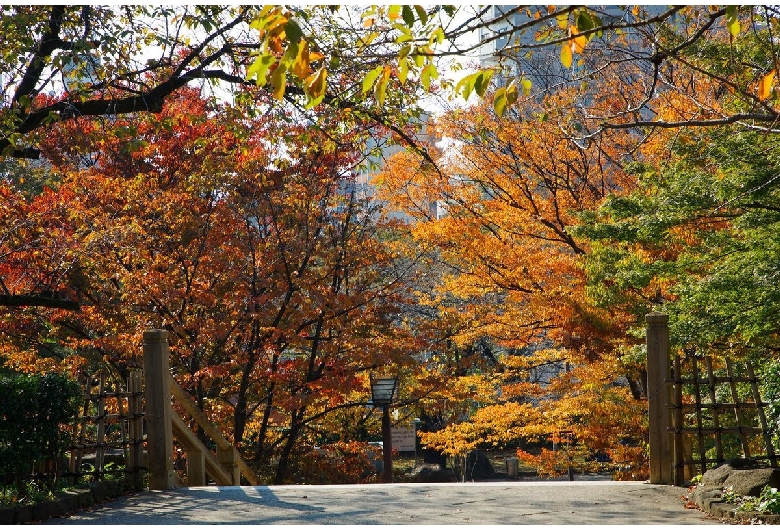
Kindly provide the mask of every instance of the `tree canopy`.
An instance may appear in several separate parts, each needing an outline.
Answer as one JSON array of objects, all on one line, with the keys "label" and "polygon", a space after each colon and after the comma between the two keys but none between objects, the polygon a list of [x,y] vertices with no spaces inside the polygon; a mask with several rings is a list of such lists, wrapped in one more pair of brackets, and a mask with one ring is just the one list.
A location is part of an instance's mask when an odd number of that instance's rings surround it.
[{"label": "tree canopy", "polygon": [[[750,357],[770,365],[778,360],[777,237],[778,10],[772,6],[482,6],[5,6],[0,15],[0,91],[0,307],[0,360],[13,371],[86,370],[105,365],[118,375],[138,364],[138,336],[149,326],[170,329],[173,375],[271,481],[288,482],[313,471],[301,463],[318,443],[366,441],[372,420],[365,408],[369,371],[386,371],[402,378],[402,414],[422,418],[427,446],[457,457],[475,448],[519,446],[521,456],[549,470],[558,458],[533,445],[574,439],[583,458],[630,462],[625,477],[643,477],[646,433],[643,315],[655,309],[669,312],[674,343],[681,351]],[[437,112],[425,112],[425,97],[440,98]],[[338,444],[334,452],[360,452],[360,448]]]}]

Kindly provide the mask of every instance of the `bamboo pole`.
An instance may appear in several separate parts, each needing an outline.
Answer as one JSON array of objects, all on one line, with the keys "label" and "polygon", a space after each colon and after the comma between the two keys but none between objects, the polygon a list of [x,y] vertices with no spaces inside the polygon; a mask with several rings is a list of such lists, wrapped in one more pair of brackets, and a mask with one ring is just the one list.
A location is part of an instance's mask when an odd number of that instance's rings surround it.
[{"label": "bamboo pole", "polygon": [[696,415],[699,450],[701,470],[702,475],[707,470],[706,451],[704,444],[704,432],[701,402],[701,393],[699,383],[699,376],[697,360],[694,356],[691,360],[694,379],[696,382],[694,386],[695,390]]},{"label": "bamboo pole", "polygon": [[[724,457],[719,416],[719,407],[713,407],[712,409],[713,423],[715,430],[716,458],[719,462],[724,462]],[[716,385],[713,371],[712,360],[709,356],[706,359],[706,364],[708,380],[708,390],[710,401],[713,405],[717,403],[716,394]]]},{"label": "bamboo pole", "polygon": [[733,366],[730,359],[726,358],[727,375],[729,379],[729,384],[734,405],[734,410],[739,430],[739,435],[743,451],[743,455],[746,459],[751,457],[751,453],[749,445],[749,440],[747,434],[743,429],[745,425],[744,415],[742,413],[742,408],[744,407],[739,406],[739,398],[736,383],[733,377]]},{"label": "bamboo pole", "polygon": [[763,408],[763,403],[757,386],[757,382],[752,365],[749,361],[746,364],[747,371],[751,381],[751,388],[755,403],[756,403],[758,415],[767,452],[767,455],[770,461],[772,467],[777,467],[777,461]]},{"label": "bamboo pole", "polygon": [[685,473],[684,462],[685,458],[684,449],[683,419],[682,398],[681,365],[679,355],[675,355],[674,360],[673,378],[674,382],[673,386],[674,406],[674,459],[675,463],[674,468],[674,485],[679,486],[683,486],[685,479]]}]

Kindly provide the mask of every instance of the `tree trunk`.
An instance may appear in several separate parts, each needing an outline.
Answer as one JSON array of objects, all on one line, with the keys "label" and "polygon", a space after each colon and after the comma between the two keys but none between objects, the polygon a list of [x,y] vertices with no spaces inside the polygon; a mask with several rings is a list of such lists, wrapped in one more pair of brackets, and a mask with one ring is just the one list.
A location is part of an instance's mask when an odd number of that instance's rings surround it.
[{"label": "tree trunk", "polygon": [[242,442],[248,418],[248,404],[247,396],[249,388],[249,382],[251,373],[254,369],[255,361],[255,357],[254,353],[250,353],[249,357],[242,370],[242,375],[239,387],[234,413],[234,444],[238,445]]},{"label": "tree trunk", "polygon": [[302,421],[305,409],[300,409],[292,413],[290,429],[287,440],[282,450],[273,483],[276,485],[282,485],[287,475],[292,450],[303,426]]}]

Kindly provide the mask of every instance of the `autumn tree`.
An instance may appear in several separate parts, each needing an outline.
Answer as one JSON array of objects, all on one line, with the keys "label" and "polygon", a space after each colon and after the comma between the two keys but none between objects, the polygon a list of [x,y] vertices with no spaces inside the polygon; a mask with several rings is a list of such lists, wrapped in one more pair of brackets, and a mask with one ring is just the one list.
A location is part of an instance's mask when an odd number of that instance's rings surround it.
[{"label": "autumn tree", "polygon": [[772,315],[776,302],[774,291],[766,281],[773,276],[776,214],[776,141],[774,137],[730,127],[706,132],[686,131],[669,139],[665,146],[671,156],[664,160],[649,161],[633,168],[639,180],[639,187],[629,196],[610,198],[582,229],[593,239],[595,251],[587,261],[592,293],[599,304],[617,307],[635,315],[652,310],[663,310],[670,314],[673,341],[678,347],[711,354],[745,356],[757,359],[775,358],[777,326]]},{"label": "autumn tree", "polygon": [[[574,430],[579,441],[593,453],[619,450],[619,440],[642,441],[641,365],[615,351],[613,343],[622,328],[610,312],[587,304],[582,259],[589,251],[588,241],[571,232],[580,214],[596,208],[611,193],[622,193],[634,187],[634,178],[622,169],[633,138],[619,132],[583,148],[560,132],[576,115],[577,91],[561,91],[522,113],[512,112],[498,119],[488,104],[446,114],[431,127],[435,137],[451,144],[440,149],[434,167],[406,152],[391,159],[377,180],[384,198],[416,219],[411,231],[418,245],[431,249],[443,270],[439,286],[418,296],[418,304],[436,308],[439,329],[449,331],[449,353],[482,350],[479,361],[452,374],[481,399],[470,412],[473,421],[455,424],[426,439],[430,445],[460,455],[465,449],[512,443],[519,439],[540,440],[558,431]],[[448,387],[453,403],[462,400],[452,382]],[[432,215],[431,203],[439,203],[443,215]],[[477,427],[478,418],[483,418],[486,426]]]},{"label": "autumn tree", "polygon": [[[356,168],[363,160],[364,128],[343,132],[341,115],[320,113],[317,127],[290,125],[282,108],[252,119],[236,108],[203,100],[194,90],[181,90],[156,117],[142,115],[109,121],[80,119],[53,129],[44,145],[44,154],[62,176],[59,189],[46,192],[67,204],[67,215],[50,221],[62,224],[71,253],[69,271],[79,270],[80,284],[71,286],[82,310],[75,312],[40,311],[59,344],[96,362],[106,360],[119,370],[137,364],[139,333],[151,326],[171,330],[172,364],[176,377],[208,415],[224,426],[245,453],[265,465],[277,456],[272,481],[285,482],[312,424],[320,424],[335,410],[366,406],[368,370],[415,371],[407,331],[398,313],[407,281],[414,276],[415,262],[394,259],[391,228],[372,211],[355,183]],[[29,204],[43,204],[46,194],[29,198]]]}]

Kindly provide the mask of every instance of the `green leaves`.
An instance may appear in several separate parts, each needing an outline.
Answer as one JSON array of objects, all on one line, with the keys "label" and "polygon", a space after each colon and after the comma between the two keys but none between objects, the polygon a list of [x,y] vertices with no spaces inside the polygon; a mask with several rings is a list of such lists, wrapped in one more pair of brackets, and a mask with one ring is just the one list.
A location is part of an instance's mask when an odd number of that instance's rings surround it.
[{"label": "green leaves", "polygon": [[518,95],[517,85],[513,82],[506,87],[502,87],[496,90],[493,103],[495,113],[499,116],[503,116],[507,107],[512,105],[517,101]]},{"label": "green leaves", "polygon": [[74,422],[78,409],[77,399],[82,392],[77,382],[59,374],[52,373],[43,375],[16,375],[0,377],[0,416],[3,420],[0,424],[0,471],[3,475],[20,471],[28,471],[37,463],[41,463],[50,458],[56,458],[64,452],[70,442],[69,431],[62,429],[62,425]]},{"label": "green leaves", "polygon": [[[511,106],[517,102],[521,89],[524,95],[529,95],[533,84],[530,79],[524,77],[512,81],[507,87],[499,87],[494,94],[493,103],[494,112],[499,116],[503,116],[507,108]],[[458,81],[455,86],[455,92],[466,100],[474,93],[480,98],[484,97],[488,90],[494,73],[493,69],[486,69],[467,75]]]},{"label": "green leaves", "polygon": [[467,100],[473,91],[480,97],[484,96],[490,84],[494,71],[492,70],[483,70],[469,75],[461,79],[455,86],[455,92],[463,97],[464,100]]}]

